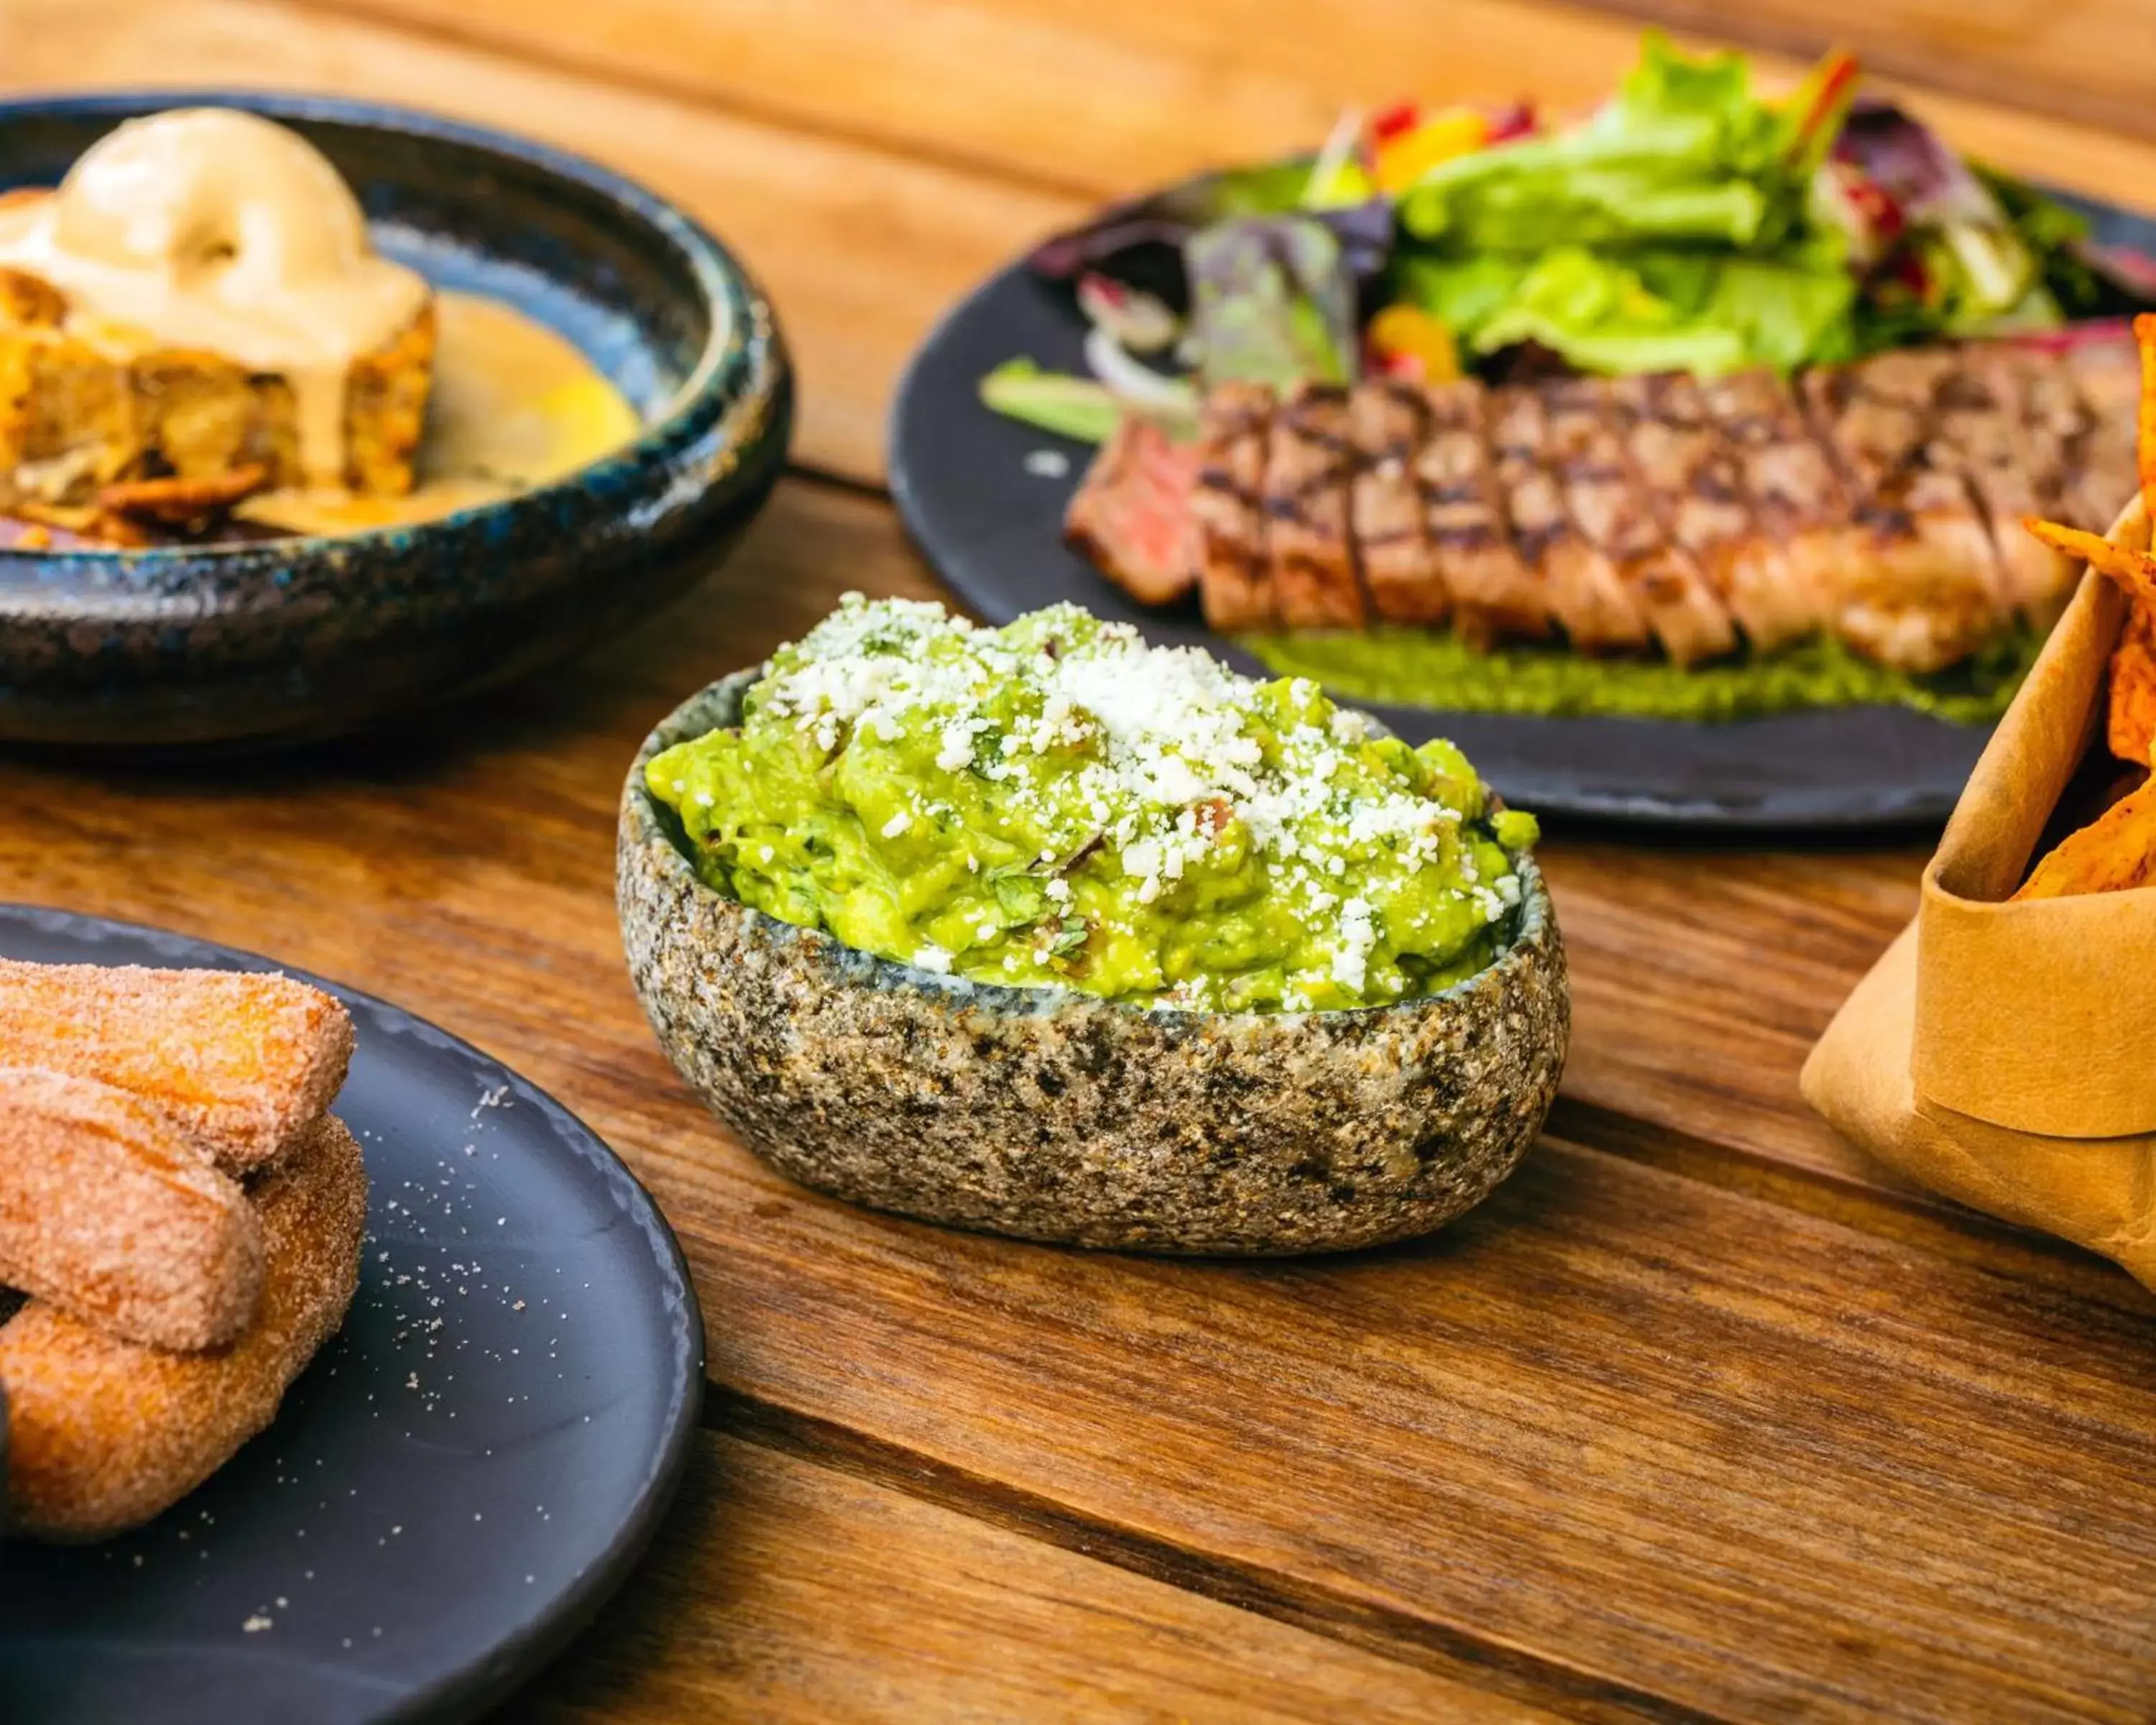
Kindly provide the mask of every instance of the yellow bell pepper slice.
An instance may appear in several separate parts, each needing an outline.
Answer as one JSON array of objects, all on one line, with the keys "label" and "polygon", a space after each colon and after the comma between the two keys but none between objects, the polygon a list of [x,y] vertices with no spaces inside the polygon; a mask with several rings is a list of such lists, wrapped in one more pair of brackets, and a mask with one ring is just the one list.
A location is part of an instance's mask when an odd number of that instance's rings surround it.
[{"label": "yellow bell pepper slice", "polygon": [[1380,190],[1389,195],[1399,195],[1439,163],[1481,148],[1487,141],[1487,127],[1483,116],[1475,109],[1456,108],[1440,112],[1408,131],[1380,145],[1375,152],[1374,177]]},{"label": "yellow bell pepper slice", "polygon": [[1366,339],[1386,368],[1406,370],[1426,382],[1437,382],[1454,380],[1462,375],[1457,347],[1451,329],[1441,320],[1414,306],[1399,303],[1381,309],[1369,321]]}]

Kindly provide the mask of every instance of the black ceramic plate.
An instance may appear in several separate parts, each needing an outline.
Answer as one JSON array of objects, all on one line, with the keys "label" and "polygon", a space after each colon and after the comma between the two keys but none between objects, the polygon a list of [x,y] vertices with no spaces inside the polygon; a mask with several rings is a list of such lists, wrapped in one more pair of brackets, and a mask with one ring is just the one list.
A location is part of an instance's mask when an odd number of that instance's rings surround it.
[{"label": "black ceramic plate", "polygon": [[[556,1103],[475,1049],[389,1005],[327,984],[351,1008],[358,1029],[358,1053],[337,1110],[362,1142],[372,1186],[362,1282],[347,1322],[291,1390],[275,1423],[198,1492],[143,1530],[94,1547],[57,1549],[11,1541],[0,1552],[0,1719],[32,1722],[307,1722],[471,1717],[555,1653],[630,1570],[679,1483],[696,1427],[702,1377],[702,1331],[696,1301],[672,1235],[646,1194],[604,1145]],[[261,959],[176,936],[48,911],[0,906],[0,954],[28,960],[266,968]]]},{"label": "black ceramic plate", "polygon": [[682,212],[603,167],[528,141],[374,104],[241,92],[163,91],[0,101],[0,187],[54,185],[85,150],[126,118],[182,105],[243,106],[293,126],[323,151],[358,195],[377,247],[437,283],[504,300],[580,347],[639,410],[645,429],[626,447],[555,483],[434,522],[321,538],[132,552],[0,552],[0,740],[167,750],[296,742],[354,730],[525,672],[638,621],[711,570],[762,503],[783,461],[791,421],[791,374],[770,306],[721,243]]},{"label": "black ceramic plate", "polygon": [[[1369,709],[1409,741],[1449,736],[1507,799],[1533,810],[1725,829],[1830,829],[1941,822],[1950,811],[1989,733],[1892,707],[1834,709],[1728,724],[1494,716],[1373,705]],[[1014,264],[955,308],[916,357],[901,385],[891,424],[891,490],[910,531],[939,573],[977,611],[996,624],[1049,603],[1075,600],[1098,615],[1133,623],[1159,642],[1202,644],[1249,673],[1265,674],[1259,664],[1205,629],[1194,609],[1161,614],[1140,607],[1060,542],[1060,517],[1091,454],[1089,449],[990,413],[978,400],[979,379],[1001,361],[1024,355],[1050,368],[1083,372],[1084,322],[1068,292]],[[2156,219],[2057,194],[2092,216],[2099,239],[2156,254]]]}]

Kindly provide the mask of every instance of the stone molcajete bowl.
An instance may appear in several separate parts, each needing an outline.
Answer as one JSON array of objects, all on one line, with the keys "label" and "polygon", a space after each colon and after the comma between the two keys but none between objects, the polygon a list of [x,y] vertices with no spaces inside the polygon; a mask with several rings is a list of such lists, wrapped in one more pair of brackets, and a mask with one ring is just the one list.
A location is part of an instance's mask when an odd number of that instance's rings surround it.
[{"label": "stone molcajete bowl", "polygon": [[345,535],[128,552],[0,550],[0,741],[164,750],[271,745],[346,732],[524,673],[638,620],[710,572],[766,498],[783,460],[793,408],[789,367],[768,304],[722,246],[694,221],[640,187],[591,163],[526,141],[376,105],[294,96],[189,90],[0,102],[0,188],[54,185],[89,146],[128,117],[192,104],[246,107],[293,126],[326,153],[359,196],[378,248],[438,284],[500,298],[570,338],[623,391],[644,424],[635,442],[559,481],[434,522]]},{"label": "stone molcajete bowl", "polygon": [[1528,860],[1513,940],[1491,966],[1441,994],[1385,1008],[1305,1014],[1212,1014],[1135,1009],[1070,991],[989,986],[878,958],[742,906],[697,879],[674,816],[644,790],[644,766],[660,749],[733,722],[757,669],[729,677],[685,703],[645,742],[624,787],[619,829],[618,899],[631,978],[661,1043],[678,1069],[730,1129],[783,1172],[808,1185],[864,1204],[942,1223],[1046,1240],[1161,1252],[1277,1255],[1359,1247],[1426,1232],[1478,1203],[1509,1173],[1537,1134],[1553,1099],[1567,1046],[1569,1017],[1565,957],[1544,882]]}]

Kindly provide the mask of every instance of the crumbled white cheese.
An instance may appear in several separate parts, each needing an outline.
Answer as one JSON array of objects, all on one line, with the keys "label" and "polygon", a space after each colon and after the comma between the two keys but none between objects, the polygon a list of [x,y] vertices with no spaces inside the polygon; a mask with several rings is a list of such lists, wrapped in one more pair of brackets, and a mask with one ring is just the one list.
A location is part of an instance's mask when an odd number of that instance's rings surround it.
[{"label": "crumbled white cheese", "polygon": [[947,723],[941,730],[937,764],[943,771],[954,773],[964,770],[972,763],[974,755],[974,739],[988,727],[986,720],[961,719]]},{"label": "crumbled white cheese", "polygon": [[[1519,901],[1519,881],[1509,870],[1482,880],[1459,812],[1369,756],[1370,723],[1361,715],[1334,708],[1306,679],[1263,689],[1198,649],[1152,647],[1127,626],[1097,624],[1070,607],[1037,614],[1004,631],[983,631],[927,602],[854,599],[779,660],[758,695],[759,707],[830,756],[847,747],[929,744],[936,769],[952,779],[914,787],[930,798],[879,822],[886,839],[908,832],[924,809],[958,833],[981,823],[994,836],[982,853],[965,852],[967,874],[1005,875],[1014,855],[1054,911],[1038,930],[1014,924],[1008,892],[996,927],[974,922],[980,942],[1027,942],[1041,963],[1055,958],[1058,919],[1075,900],[1068,880],[1096,850],[1128,880],[1137,904],[1154,905],[1225,853],[1234,869],[1251,861],[1305,924],[1310,965],[1288,990],[1397,993],[1410,986],[1395,967],[1375,969],[1383,924],[1404,951],[1421,936],[1456,942],[1462,911],[1496,920]],[[1455,870],[1466,888],[1425,920],[1409,896],[1398,911],[1392,886],[1433,866]],[[930,944],[916,962],[947,970],[951,957]]]},{"label": "crumbled white cheese", "polygon": [[1366,984],[1368,957],[1377,942],[1378,932],[1372,905],[1358,895],[1348,900],[1341,907],[1339,923],[1339,942],[1333,953],[1331,969],[1332,977],[1342,988],[1359,993]]}]

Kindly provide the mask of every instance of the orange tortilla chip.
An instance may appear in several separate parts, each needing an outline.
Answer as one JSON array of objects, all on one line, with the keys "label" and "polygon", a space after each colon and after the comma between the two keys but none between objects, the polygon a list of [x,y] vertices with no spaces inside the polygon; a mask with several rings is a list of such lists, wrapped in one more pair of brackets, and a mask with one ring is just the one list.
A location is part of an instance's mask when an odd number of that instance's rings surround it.
[{"label": "orange tortilla chip", "polygon": [[2151,520],[2156,521],[2156,314],[2143,313],[2134,318],[2133,327],[2141,361],[2141,384],[2137,420],[2137,459],[2139,483],[2145,507]]},{"label": "orange tortilla chip", "polygon": [[2134,889],[2156,882],[2156,780],[2153,780],[2115,804],[2095,822],[2070,834],[2041,860],[2014,897],[2016,901],[2053,898]]},{"label": "orange tortilla chip", "polygon": [[2023,526],[2045,545],[2082,560],[2118,584],[2138,603],[2156,605],[2156,557],[2122,546],[2100,535],[2035,517],[2023,517]]},{"label": "orange tortilla chip", "polygon": [[180,524],[227,507],[263,487],[268,479],[268,470],[259,465],[249,465],[223,472],[194,478],[171,477],[105,485],[99,493],[99,503],[108,511]]},{"label": "orange tortilla chip", "polygon": [[2156,611],[2138,602],[2133,606],[2112,660],[2107,737],[2111,753],[2121,759],[2143,765],[2150,765],[2152,747],[2156,746]]},{"label": "orange tortilla chip", "polygon": [[149,544],[149,536],[140,524],[95,506],[46,505],[26,499],[15,504],[7,512],[9,516],[41,529],[56,529],[100,545],[131,549]]}]

